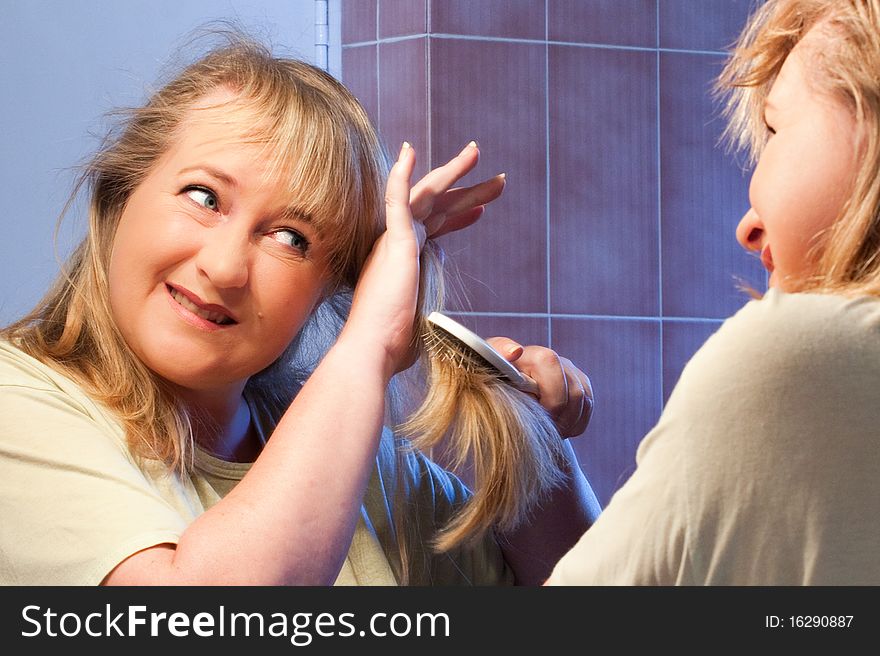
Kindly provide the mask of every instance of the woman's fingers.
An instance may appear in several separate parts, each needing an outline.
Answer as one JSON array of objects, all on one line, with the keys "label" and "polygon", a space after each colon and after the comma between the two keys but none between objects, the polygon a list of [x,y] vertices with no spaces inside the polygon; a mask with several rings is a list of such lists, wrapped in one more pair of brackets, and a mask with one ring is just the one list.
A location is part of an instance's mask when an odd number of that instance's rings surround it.
[{"label": "woman's fingers", "polygon": [[513,340],[502,337],[496,337],[486,340],[505,358],[538,383],[538,400],[554,420],[562,437],[574,437],[585,431],[591,417],[593,406],[593,396],[591,384],[587,375],[566,358],[560,356],[551,349],[539,346],[522,346]]},{"label": "woman's fingers", "polygon": [[482,213],[485,206],[499,197],[505,188],[506,180],[506,175],[502,173],[490,179],[469,187],[451,189],[438,198],[430,214],[423,219],[429,236],[433,238],[468,226],[476,221]]},{"label": "woman's fingers", "polygon": [[555,385],[549,385],[546,398],[542,389],[540,401],[542,405],[553,418],[562,437],[573,437],[579,435],[585,431],[590,420],[593,407],[592,387],[588,377],[567,358],[556,356],[564,383]]},{"label": "woman's fingers", "polygon": [[462,229],[471,225],[481,218],[486,206],[479,205],[451,217],[445,215],[441,215],[430,218],[424,222],[426,233],[429,238],[436,238],[448,233]]},{"label": "woman's fingers", "polygon": [[436,237],[471,225],[482,215],[484,206],[500,196],[505,186],[505,173],[468,187],[452,188],[455,183],[475,167],[479,158],[479,150],[475,142],[471,142],[459,154],[444,165],[432,170],[414,185],[410,193],[410,202],[413,218],[426,226],[426,232],[429,237]]},{"label": "woman's fingers", "polygon": [[413,186],[410,201],[414,217],[418,220],[423,220],[429,216],[435,207],[437,202],[452,186],[457,181],[475,167],[479,159],[479,150],[476,143],[472,141],[455,157],[445,164],[432,170]]},{"label": "woman's fingers", "polygon": [[375,242],[360,274],[354,293],[351,310],[343,332],[361,341],[385,359],[386,373],[393,374],[406,364],[410,356],[413,319],[417,303],[419,278],[419,251],[425,239],[424,227],[420,223],[413,221],[409,205],[411,177],[415,162],[415,154],[411,146],[405,142],[388,176],[385,193],[386,211],[386,229]]},{"label": "woman's fingers", "polygon": [[568,382],[569,400],[558,417],[557,424],[562,435],[566,437],[572,437],[582,434],[588,426],[593,411],[593,396],[591,384],[587,375],[565,358],[560,358]]},{"label": "woman's fingers", "polygon": [[451,188],[438,198],[434,205],[433,214],[444,213],[450,216],[479,205],[485,205],[500,196],[506,183],[506,174],[502,173],[472,186]]},{"label": "woman's fingers", "polygon": [[490,337],[485,340],[507,360],[512,363],[517,361],[522,355],[524,351],[524,347],[516,341],[506,337]]},{"label": "woman's fingers", "polygon": [[409,142],[404,142],[401,148],[398,159],[393,166],[389,174],[386,186],[386,230],[390,239],[409,239],[415,231],[420,249],[423,244],[426,234],[424,227],[419,222],[414,222],[410,206],[410,182],[415,163],[415,153]]}]

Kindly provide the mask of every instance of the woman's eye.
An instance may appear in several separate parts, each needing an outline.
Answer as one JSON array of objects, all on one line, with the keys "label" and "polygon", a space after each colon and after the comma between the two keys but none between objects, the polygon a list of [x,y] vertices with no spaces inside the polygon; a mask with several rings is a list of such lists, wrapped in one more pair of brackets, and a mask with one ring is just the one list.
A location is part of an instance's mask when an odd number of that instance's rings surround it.
[{"label": "woman's eye", "polygon": [[211,191],[205,188],[199,187],[189,187],[184,191],[193,201],[211,211],[219,211],[219,202],[216,195]]},{"label": "woman's eye", "polygon": [[309,243],[307,239],[297,231],[290,229],[281,229],[270,233],[270,236],[281,243],[304,253],[308,250]]}]

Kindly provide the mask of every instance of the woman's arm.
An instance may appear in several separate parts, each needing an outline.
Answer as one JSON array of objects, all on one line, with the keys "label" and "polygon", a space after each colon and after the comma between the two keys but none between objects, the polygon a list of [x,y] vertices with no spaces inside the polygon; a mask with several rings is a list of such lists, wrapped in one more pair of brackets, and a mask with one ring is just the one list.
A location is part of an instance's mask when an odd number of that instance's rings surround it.
[{"label": "woman's arm", "polygon": [[568,477],[565,485],[554,489],[544,503],[535,510],[532,520],[512,532],[499,536],[499,541],[506,561],[513,571],[517,585],[540,585],[548,578],[556,562],[575,545],[584,533],[596,520],[601,510],[598,500],[582,471],[569,441],[565,439],[563,448],[566,460]]},{"label": "woman's arm", "polygon": [[[569,439],[563,439],[563,450],[567,477],[564,485],[554,488],[542,505],[534,510],[531,520],[514,531],[498,536],[506,560],[515,573],[516,583],[522,585],[540,585],[549,576],[555,563],[569,550],[595,521],[600,513],[600,505],[579,464]],[[492,345],[520,369],[537,381],[539,389],[538,400],[551,416],[563,438],[572,438],[582,434],[587,428],[593,409],[593,396],[591,383],[587,375],[566,358],[558,356],[553,350],[536,346],[523,347],[508,338],[490,338]]]}]

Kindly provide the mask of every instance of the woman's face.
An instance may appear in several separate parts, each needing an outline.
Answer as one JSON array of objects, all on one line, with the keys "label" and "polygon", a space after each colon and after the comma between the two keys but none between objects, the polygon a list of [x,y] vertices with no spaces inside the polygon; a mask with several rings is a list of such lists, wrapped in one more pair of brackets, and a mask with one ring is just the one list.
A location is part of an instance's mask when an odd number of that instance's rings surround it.
[{"label": "woman's face", "polygon": [[769,94],[765,108],[765,117],[770,135],[753,175],[749,192],[751,207],[737,228],[737,239],[744,248],[757,252],[770,274],[769,284],[784,290],[813,273],[816,262],[815,244],[817,239],[837,218],[852,188],[857,169],[857,125],[852,111],[840,100],[816,90],[810,78],[815,53],[825,47],[830,36],[820,26],[809,31],[787,57]]},{"label": "woman's face", "polygon": [[[228,107],[193,111],[170,148],[132,194],[122,214],[114,240],[109,271],[110,300],[113,316],[129,346],[150,369],[182,389],[198,395],[239,393],[248,378],[277,359],[321,299],[325,284],[324,252],[310,218],[301,214],[278,178],[268,176],[264,144],[246,143],[237,125],[249,125],[242,109],[230,125]],[[217,92],[204,99],[205,106],[231,98],[228,92]]]}]

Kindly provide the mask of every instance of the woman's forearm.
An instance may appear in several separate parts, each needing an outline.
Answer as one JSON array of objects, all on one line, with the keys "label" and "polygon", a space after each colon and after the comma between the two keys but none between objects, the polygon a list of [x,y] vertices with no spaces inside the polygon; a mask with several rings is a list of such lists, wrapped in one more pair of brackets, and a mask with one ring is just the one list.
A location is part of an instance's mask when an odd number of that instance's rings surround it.
[{"label": "woman's forearm", "polygon": [[517,585],[540,585],[548,577],[557,561],[570,549],[598,517],[600,510],[599,502],[581,469],[569,440],[564,440],[564,450],[568,476],[564,485],[554,489],[540,507],[535,509],[529,521],[517,529],[498,537],[506,560],[514,572]]},{"label": "woman's forearm", "polygon": [[326,355],[277,426],[266,447],[244,479],[222,500],[202,515],[185,531],[174,553],[172,579],[189,583],[308,584],[332,584],[346,555],[359,514],[363,494],[371,472],[382,427],[387,367],[381,355],[341,339]]}]

